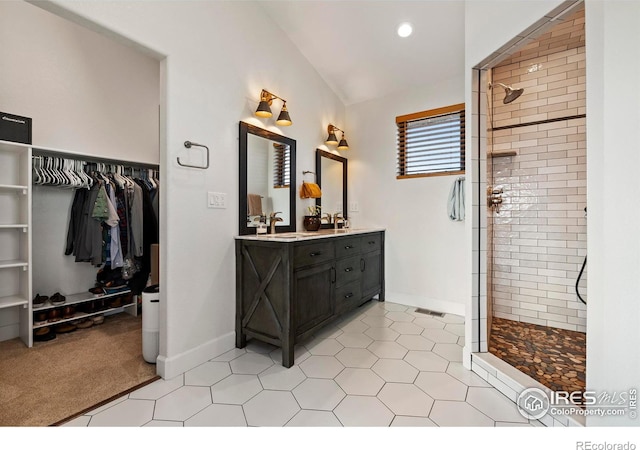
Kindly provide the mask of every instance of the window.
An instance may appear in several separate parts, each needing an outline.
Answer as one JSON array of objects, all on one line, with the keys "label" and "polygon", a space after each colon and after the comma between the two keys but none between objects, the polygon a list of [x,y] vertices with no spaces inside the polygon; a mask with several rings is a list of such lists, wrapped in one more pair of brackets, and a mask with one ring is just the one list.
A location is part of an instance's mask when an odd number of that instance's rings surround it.
[{"label": "window", "polygon": [[396,117],[398,154],[397,178],[408,178],[465,173],[465,104],[459,104],[450,106]]},{"label": "window", "polygon": [[287,188],[290,184],[290,147],[287,145],[273,143],[274,151],[274,188]]}]

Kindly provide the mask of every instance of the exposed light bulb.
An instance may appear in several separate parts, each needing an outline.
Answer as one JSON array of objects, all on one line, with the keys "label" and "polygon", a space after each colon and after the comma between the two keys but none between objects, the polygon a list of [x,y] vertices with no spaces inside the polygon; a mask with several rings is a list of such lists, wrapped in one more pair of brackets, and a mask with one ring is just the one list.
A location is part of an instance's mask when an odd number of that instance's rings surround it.
[{"label": "exposed light bulb", "polygon": [[397,29],[397,34],[401,37],[407,37],[411,35],[413,30],[412,26],[409,22],[404,22],[399,25]]}]

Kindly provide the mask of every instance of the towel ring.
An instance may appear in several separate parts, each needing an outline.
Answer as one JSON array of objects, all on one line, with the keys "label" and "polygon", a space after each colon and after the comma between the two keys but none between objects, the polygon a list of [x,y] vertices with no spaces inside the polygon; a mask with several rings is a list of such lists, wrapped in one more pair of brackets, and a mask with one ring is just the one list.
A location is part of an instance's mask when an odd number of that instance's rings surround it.
[{"label": "towel ring", "polygon": [[314,176],[314,180],[316,179],[316,175],[315,172],[309,171],[303,171],[302,174],[304,175],[309,174],[313,174]]},{"label": "towel ring", "polygon": [[202,147],[206,149],[206,165],[204,166],[199,166],[182,163],[179,156],[177,159],[177,161],[180,166],[201,169],[208,169],[209,167],[210,162],[209,153],[209,148],[205,145],[204,145],[189,141],[185,141],[184,144],[185,148],[189,149],[193,146]]}]

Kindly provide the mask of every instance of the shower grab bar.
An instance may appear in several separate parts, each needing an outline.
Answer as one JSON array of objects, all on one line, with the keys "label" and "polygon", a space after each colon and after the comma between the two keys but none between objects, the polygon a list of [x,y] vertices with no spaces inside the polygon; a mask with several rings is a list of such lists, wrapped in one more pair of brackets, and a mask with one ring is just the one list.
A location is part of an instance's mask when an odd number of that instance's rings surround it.
[{"label": "shower grab bar", "polygon": [[180,166],[201,169],[208,169],[210,164],[209,148],[205,145],[199,144],[188,140],[184,142],[184,146],[188,149],[193,146],[202,147],[206,149],[206,166],[199,166],[187,164],[181,162],[180,157],[177,158],[177,161]]}]

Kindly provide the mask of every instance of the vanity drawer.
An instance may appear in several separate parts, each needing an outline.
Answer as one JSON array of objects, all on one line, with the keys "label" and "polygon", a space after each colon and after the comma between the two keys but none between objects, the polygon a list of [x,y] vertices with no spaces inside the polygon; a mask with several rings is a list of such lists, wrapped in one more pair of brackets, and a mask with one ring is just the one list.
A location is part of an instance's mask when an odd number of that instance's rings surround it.
[{"label": "vanity drawer", "polygon": [[360,254],[361,241],[361,237],[352,237],[354,238],[341,239],[337,240],[336,245],[336,258],[341,258]]},{"label": "vanity drawer", "polygon": [[361,273],[361,258],[358,256],[350,258],[337,261],[336,266],[336,286],[341,286],[351,282],[359,280]]},{"label": "vanity drawer", "polygon": [[335,296],[336,304],[336,313],[338,314],[350,309],[354,306],[355,303],[362,301],[360,282],[356,281],[347,284],[336,289],[336,298]]},{"label": "vanity drawer", "polygon": [[376,234],[371,234],[364,236],[360,238],[361,244],[362,253],[367,253],[381,250],[381,233],[374,233]]},{"label": "vanity drawer", "polygon": [[299,245],[294,248],[294,268],[297,268],[333,260],[335,255],[334,250],[334,243],[329,241],[330,242],[315,242],[308,244]]}]

